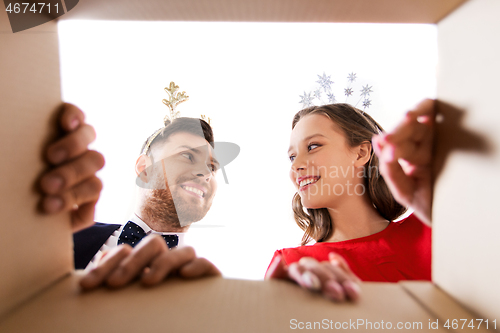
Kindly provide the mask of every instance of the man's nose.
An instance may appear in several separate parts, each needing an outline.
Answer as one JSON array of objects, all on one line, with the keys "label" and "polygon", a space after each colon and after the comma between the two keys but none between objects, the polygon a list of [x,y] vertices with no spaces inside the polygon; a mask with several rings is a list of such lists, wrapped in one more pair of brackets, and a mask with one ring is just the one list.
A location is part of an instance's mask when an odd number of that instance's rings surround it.
[{"label": "man's nose", "polygon": [[196,167],[194,174],[196,177],[206,178],[207,181],[209,181],[213,175],[212,172],[212,171],[208,165],[204,163],[199,163]]}]

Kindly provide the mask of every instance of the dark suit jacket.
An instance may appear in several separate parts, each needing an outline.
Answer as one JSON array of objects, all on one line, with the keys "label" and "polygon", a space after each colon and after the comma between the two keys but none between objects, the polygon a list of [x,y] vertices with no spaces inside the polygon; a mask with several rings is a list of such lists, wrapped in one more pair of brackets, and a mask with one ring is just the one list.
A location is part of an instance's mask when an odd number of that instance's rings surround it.
[{"label": "dark suit jacket", "polygon": [[73,234],[74,248],[74,257],[75,269],[84,269],[107,240],[111,236],[113,232],[122,226],[119,224],[108,224],[96,222],[93,226]]}]

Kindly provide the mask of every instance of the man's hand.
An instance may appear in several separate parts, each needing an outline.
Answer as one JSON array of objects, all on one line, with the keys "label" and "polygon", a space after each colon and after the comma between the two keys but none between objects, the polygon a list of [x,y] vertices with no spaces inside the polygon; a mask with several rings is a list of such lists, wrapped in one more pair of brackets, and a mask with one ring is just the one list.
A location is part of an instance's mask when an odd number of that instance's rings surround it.
[{"label": "man's hand", "polygon": [[430,225],[431,221],[432,195],[432,173],[431,169],[435,113],[435,105],[433,100],[424,100],[413,110],[408,112],[403,120],[392,133],[374,136],[372,140],[374,151],[380,160],[380,172],[396,200],[401,204],[412,208],[417,216],[424,222]]},{"label": "man's hand", "polygon": [[46,152],[46,158],[54,167],[40,178],[40,188],[43,193],[41,207],[43,211],[50,214],[65,211],[71,211],[71,216],[73,232],[79,231],[93,224],[95,205],[99,197],[102,187],[102,183],[94,174],[104,166],[104,159],[102,155],[95,151],[88,150],[88,145],[95,140],[95,133],[94,128],[84,122],[84,114],[80,109],[71,104],[65,104],[64,109],[58,120],[60,125],[65,132],[65,136],[50,145]]},{"label": "man's hand", "polygon": [[360,280],[350,269],[346,261],[340,255],[333,253],[329,253],[329,261],[325,261],[319,262],[315,259],[310,257],[303,257],[297,262],[286,266],[281,259],[281,257],[276,257],[271,264],[265,279],[273,278],[288,279],[297,283],[303,288],[319,292],[324,296],[331,300],[341,302],[348,299],[352,300],[356,300],[360,297],[361,291],[359,286]]},{"label": "man's hand", "polygon": [[113,249],[103,257],[99,264],[85,275],[80,282],[81,287],[85,290],[90,290],[105,284],[109,287],[114,288],[120,288],[139,278],[143,285],[148,286],[152,286],[160,283],[171,274],[176,274],[184,278],[197,278],[207,276],[216,276],[221,275],[220,271],[209,261],[203,258],[198,258],[195,253],[193,247],[185,247],[169,250],[163,238],[158,235],[149,235],[142,240],[134,249],[127,244],[123,244]]}]

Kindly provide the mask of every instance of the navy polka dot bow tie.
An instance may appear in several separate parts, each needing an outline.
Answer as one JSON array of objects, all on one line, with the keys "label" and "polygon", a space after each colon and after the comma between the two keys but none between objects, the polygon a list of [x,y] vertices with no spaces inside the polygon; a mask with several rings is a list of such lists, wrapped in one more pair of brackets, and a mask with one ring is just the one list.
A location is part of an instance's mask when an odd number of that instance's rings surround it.
[{"label": "navy polka dot bow tie", "polygon": [[[118,245],[123,244],[128,244],[134,247],[139,243],[142,238],[146,237],[146,233],[144,231],[141,227],[134,223],[129,221],[124,227],[119,237],[118,241]],[[178,245],[179,237],[176,235],[162,235],[166,242],[168,247],[173,248]]]}]

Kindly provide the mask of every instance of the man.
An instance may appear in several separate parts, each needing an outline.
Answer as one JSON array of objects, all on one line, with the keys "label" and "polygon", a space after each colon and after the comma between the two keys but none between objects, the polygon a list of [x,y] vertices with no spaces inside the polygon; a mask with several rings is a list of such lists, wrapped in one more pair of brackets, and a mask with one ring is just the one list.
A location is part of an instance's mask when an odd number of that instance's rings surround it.
[{"label": "man", "polygon": [[95,263],[103,253],[116,246],[125,243],[134,247],[141,239],[150,234],[159,234],[164,238],[170,249],[183,244],[184,235],[191,223],[201,220],[210,209],[217,185],[214,175],[219,166],[212,153],[213,135],[210,126],[203,120],[191,118],[177,118],[146,141],[135,167],[138,188],[134,213],[126,224],[98,224],[74,234],[75,265],[77,269],[85,268],[91,260]]},{"label": "man", "polygon": [[[140,189],[136,207],[137,221],[147,229],[144,233],[154,233],[146,237],[135,249],[126,243],[116,247],[107,254],[100,265],[88,273],[82,281],[82,288],[91,289],[105,283],[113,287],[123,286],[144,272],[142,280],[145,284],[155,284],[161,282],[170,272],[177,272],[182,276],[190,278],[208,275],[220,275],[219,271],[209,262],[202,258],[197,258],[192,248],[185,247],[169,252],[166,241],[152,230],[159,232],[185,232],[190,224],[202,218],[210,208],[216,189],[214,174],[217,166],[211,153],[209,142],[213,142],[213,136],[209,125],[196,119],[183,120],[178,119],[165,129],[146,147],[136,163],[136,171],[140,179],[147,184],[154,184],[159,188]],[[101,154],[87,150],[87,145],[95,139],[95,133],[92,127],[84,123],[84,114],[76,107],[68,103],[60,117],[61,127],[67,132],[66,136],[49,146],[47,150],[47,159],[55,166],[41,178],[40,187],[44,195],[42,199],[42,209],[49,214],[61,211],[71,211],[72,222],[74,231],[79,231],[93,223],[94,207],[103,184],[94,174],[103,166],[104,161]],[[158,164],[162,165],[163,171],[170,176],[162,178],[158,173]],[[201,198],[195,196],[202,191]],[[75,249],[82,245],[76,244]],[[164,185],[160,189],[162,180]]]}]

